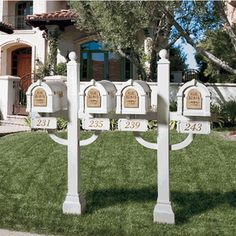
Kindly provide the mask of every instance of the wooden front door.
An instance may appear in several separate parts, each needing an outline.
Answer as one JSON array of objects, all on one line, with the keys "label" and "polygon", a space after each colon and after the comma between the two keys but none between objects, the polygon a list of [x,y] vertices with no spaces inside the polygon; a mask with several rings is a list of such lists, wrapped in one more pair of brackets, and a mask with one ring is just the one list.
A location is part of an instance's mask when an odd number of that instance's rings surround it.
[{"label": "wooden front door", "polygon": [[25,93],[30,85],[31,83],[31,58],[32,58],[31,54],[20,54],[20,53],[16,56],[17,60],[17,77],[18,75],[21,79],[20,81],[18,90],[16,94],[16,102],[13,109],[13,113],[19,115],[27,115],[26,110],[26,97]]},{"label": "wooden front door", "polygon": [[17,76],[21,77],[21,78],[29,74],[31,74],[31,54],[21,54],[17,55]]}]

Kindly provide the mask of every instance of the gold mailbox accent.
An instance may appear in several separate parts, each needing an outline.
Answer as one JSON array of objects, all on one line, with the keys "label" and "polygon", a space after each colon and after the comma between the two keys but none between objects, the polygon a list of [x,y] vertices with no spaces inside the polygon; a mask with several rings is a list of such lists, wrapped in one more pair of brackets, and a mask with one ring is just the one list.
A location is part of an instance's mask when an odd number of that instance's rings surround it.
[{"label": "gold mailbox accent", "polygon": [[86,99],[88,100],[86,100],[87,104],[87,107],[101,107],[101,97],[100,93],[97,89],[93,88],[88,91]]},{"label": "gold mailbox accent", "polygon": [[124,98],[124,107],[127,108],[138,108],[139,106],[139,97],[137,91],[134,89],[130,88],[125,91]]},{"label": "gold mailbox accent", "polygon": [[189,109],[202,109],[202,97],[200,92],[196,89],[192,89],[188,92],[186,102],[186,108]]},{"label": "gold mailbox accent", "polygon": [[35,90],[33,97],[33,106],[38,107],[46,107],[47,105],[47,96],[45,90],[41,88],[39,88]]}]

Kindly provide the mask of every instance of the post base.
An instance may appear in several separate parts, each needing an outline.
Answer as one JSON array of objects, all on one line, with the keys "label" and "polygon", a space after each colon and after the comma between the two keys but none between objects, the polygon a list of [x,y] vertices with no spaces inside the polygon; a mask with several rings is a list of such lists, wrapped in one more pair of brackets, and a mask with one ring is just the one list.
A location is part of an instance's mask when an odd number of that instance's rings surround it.
[{"label": "post base", "polygon": [[67,195],[65,200],[63,204],[63,213],[66,214],[75,214],[79,215],[83,213],[81,212],[84,212],[86,203],[84,198],[78,195]]},{"label": "post base", "polygon": [[154,222],[159,223],[175,224],[175,216],[171,206],[171,203],[157,203],[154,209],[153,215],[154,217]]}]

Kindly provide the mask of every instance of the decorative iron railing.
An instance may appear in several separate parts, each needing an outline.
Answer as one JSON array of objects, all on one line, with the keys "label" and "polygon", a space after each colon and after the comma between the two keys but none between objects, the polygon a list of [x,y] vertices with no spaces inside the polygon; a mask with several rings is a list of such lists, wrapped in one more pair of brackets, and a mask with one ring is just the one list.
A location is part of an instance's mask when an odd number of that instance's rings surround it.
[{"label": "decorative iron railing", "polygon": [[14,82],[15,94],[15,105],[26,105],[26,93],[22,90],[20,85],[20,81],[16,81]]},{"label": "decorative iron railing", "polygon": [[13,106],[13,114],[18,115],[27,115],[26,110],[27,99],[26,96],[26,92],[28,88],[32,83],[33,82],[34,74],[27,74],[19,80],[15,81],[14,80],[15,96],[15,102]]}]

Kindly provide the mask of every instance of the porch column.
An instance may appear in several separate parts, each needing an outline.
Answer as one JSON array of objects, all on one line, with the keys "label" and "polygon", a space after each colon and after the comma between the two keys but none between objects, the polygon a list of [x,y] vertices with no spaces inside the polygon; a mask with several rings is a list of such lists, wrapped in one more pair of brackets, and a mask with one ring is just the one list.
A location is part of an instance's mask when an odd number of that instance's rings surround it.
[{"label": "porch column", "polygon": [[3,119],[7,119],[7,115],[12,115],[13,111],[13,106],[15,102],[16,91],[17,87],[14,85],[21,79],[18,77],[13,76],[9,76],[5,75],[7,76],[0,76],[0,111]]}]

